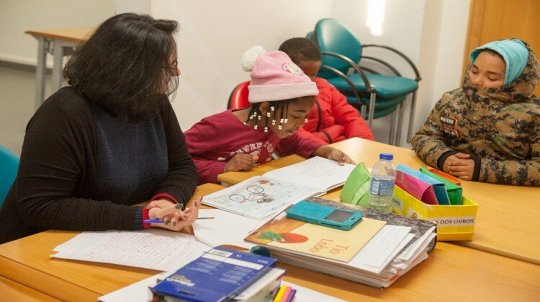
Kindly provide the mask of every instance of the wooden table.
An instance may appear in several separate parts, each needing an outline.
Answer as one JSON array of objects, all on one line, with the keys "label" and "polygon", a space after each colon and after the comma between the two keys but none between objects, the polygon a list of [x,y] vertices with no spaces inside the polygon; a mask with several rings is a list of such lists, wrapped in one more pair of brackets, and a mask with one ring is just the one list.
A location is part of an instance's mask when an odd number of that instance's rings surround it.
[{"label": "wooden table", "polygon": [[35,104],[37,109],[45,99],[45,85],[46,63],[46,58],[48,53],[53,55],[52,84],[52,91],[54,92],[62,86],[63,75],[62,77],[63,60],[64,56],[71,55],[75,47],[82,43],[93,31],[93,27],[83,27],[81,28],[47,29],[41,30],[31,30],[24,32],[31,35],[38,40],[38,49],[36,71],[36,95]]},{"label": "wooden table", "polygon": [[[464,195],[471,199],[479,204],[476,222],[474,239],[471,241],[455,242],[461,245],[538,264],[540,264],[540,236],[538,232],[540,228],[540,187],[535,187],[500,185],[468,181],[462,181]],[[353,138],[332,145],[345,152],[356,162],[363,162],[369,167],[373,166],[380,152],[389,152],[394,154],[394,163],[399,163],[414,168],[418,168],[425,165],[415,154],[413,150],[357,138]],[[259,166],[248,172],[230,172],[219,175],[218,179],[225,183],[234,184],[253,176],[260,175],[267,171],[303,160],[301,156],[293,155]],[[340,190],[334,190],[324,197],[333,200],[339,200]]]},{"label": "wooden table", "polygon": [[[381,290],[303,269],[286,265],[280,265],[288,270],[285,280],[349,301],[372,301],[379,300],[402,301],[497,301],[540,301],[540,266],[526,262],[446,243],[439,243],[428,259],[400,278],[389,288]],[[157,271],[120,266],[54,259],[50,258],[53,248],[75,236],[78,232],[58,231],[48,231],[0,245],[0,276],[47,296],[64,301],[95,301],[98,297],[157,273]],[[199,186],[195,198],[216,191],[223,187],[213,184]]]},{"label": "wooden table", "polygon": [[3,301],[23,301],[28,302],[32,301],[47,302],[59,302],[60,300],[54,298],[46,295],[31,288],[25,286],[21,284],[0,276],[0,290],[1,296]]}]

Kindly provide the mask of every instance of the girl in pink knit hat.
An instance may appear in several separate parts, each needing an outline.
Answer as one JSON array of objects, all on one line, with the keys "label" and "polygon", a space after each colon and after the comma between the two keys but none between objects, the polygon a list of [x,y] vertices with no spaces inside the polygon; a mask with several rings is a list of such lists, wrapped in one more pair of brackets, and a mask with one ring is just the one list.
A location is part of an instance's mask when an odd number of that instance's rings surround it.
[{"label": "girl in pink knit hat", "polygon": [[341,163],[354,163],[346,154],[315,139],[308,133],[300,129],[306,122],[306,118],[314,103],[318,91],[316,86],[286,54],[280,51],[265,52],[261,46],[254,46],[242,55],[242,64],[245,71],[250,71],[251,80],[248,99],[251,104],[248,108],[240,110],[229,110],[204,118],[185,133],[188,148],[199,173],[199,183],[218,182],[217,175],[225,172],[249,170],[255,165],[272,160],[272,154],[287,155],[295,153],[304,157],[319,156],[328,158]]}]

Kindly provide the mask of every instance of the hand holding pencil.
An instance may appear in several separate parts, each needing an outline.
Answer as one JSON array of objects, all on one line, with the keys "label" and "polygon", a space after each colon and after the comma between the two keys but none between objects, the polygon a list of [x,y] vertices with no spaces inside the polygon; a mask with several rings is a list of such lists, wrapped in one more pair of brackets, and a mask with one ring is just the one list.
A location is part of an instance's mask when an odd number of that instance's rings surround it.
[{"label": "hand holding pencil", "polygon": [[168,229],[174,231],[180,231],[187,226],[190,226],[198,216],[198,212],[202,198],[200,198],[192,201],[192,206],[187,208],[183,212],[180,204],[171,204],[160,207],[153,203],[149,203],[147,207],[149,210],[149,218],[146,222],[151,224],[152,227],[158,227]]}]

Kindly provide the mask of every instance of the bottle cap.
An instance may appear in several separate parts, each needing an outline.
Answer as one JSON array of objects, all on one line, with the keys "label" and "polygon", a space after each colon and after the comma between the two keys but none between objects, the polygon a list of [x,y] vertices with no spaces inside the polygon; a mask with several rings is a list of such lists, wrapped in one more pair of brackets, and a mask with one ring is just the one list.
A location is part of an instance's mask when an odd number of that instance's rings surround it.
[{"label": "bottle cap", "polygon": [[380,153],[379,158],[385,160],[393,160],[393,154],[389,153]]}]

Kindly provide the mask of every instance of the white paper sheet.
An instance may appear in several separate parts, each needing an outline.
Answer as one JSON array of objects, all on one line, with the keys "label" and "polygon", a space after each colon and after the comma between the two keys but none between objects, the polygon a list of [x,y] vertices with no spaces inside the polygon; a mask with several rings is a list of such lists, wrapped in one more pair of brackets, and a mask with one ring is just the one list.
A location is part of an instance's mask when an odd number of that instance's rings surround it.
[{"label": "white paper sheet", "polygon": [[344,183],[349,175],[356,166],[348,163],[341,166],[335,161],[320,157],[313,157],[304,161],[291,165],[264,173],[264,176],[275,179],[285,180],[298,183],[306,186],[310,186],[315,188],[321,192],[325,192]]},{"label": "white paper sheet", "polygon": [[385,225],[355,256],[349,263],[352,266],[376,273],[380,274],[383,270],[396,256],[405,246],[409,242],[414,238],[414,235],[409,233],[412,227],[410,227],[391,225]]},{"label": "white paper sheet", "polygon": [[242,216],[218,209],[199,209],[199,217],[215,217],[212,219],[200,219],[195,221],[193,225],[195,237],[202,242],[212,247],[222,245],[232,245],[249,249],[255,245],[244,241],[244,238],[253,230],[254,230],[266,222]]},{"label": "white paper sheet", "polygon": [[287,206],[309,197],[320,193],[316,189],[295,183],[288,182],[280,179],[272,179],[262,176],[255,176],[235,185],[208,195],[204,196],[202,203],[210,206],[228,211],[233,213],[251,218],[262,220],[267,219],[281,211]]},{"label": "white paper sheet", "polygon": [[[134,302],[146,302],[150,300],[151,295],[149,287],[156,285],[158,279],[163,279],[174,272],[164,272],[145,279],[98,298],[98,301],[105,302],[123,302],[127,301]],[[322,293],[305,287],[300,286],[290,282],[282,281],[282,285],[286,285],[296,290],[295,298],[294,302],[337,302],[344,301],[339,299]]]},{"label": "white paper sheet", "polygon": [[198,241],[194,236],[190,235],[163,230],[147,230],[143,231],[117,231],[95,232],[83,232],[66,243],[53,249],[60,252],[50,257],[58,258],[115,264],[167,271],[182,266],[200,256],[206,251],[210,250],[209,246]]}]

